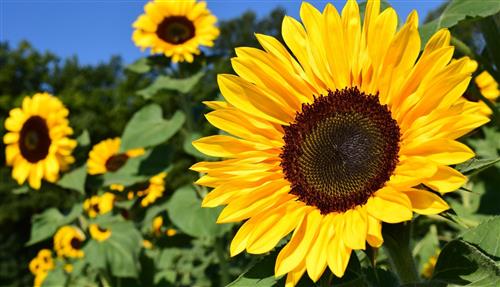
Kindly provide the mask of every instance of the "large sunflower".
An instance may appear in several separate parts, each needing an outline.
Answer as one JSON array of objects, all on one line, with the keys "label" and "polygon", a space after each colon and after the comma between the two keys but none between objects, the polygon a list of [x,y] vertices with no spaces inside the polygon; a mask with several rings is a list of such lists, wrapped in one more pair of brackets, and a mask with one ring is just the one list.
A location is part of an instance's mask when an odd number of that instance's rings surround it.
[{"label": "large sunflower", "polygon": [[103,195],[96,195],[89,198],[84,201],[83,206],[84,210],[86,210],[89,216],[89,217],[93,218],[99,215],[105,214],[109,212],[113,209],[115,199],[115,195],[106,191]]},{"label": "large sunflower", "polygon": [[107,240],[110,236],[111,237],[112,232],[110,229],[104,228],[100,226],[97,224],[90,224],[89,227],[89,232],[92,238],[97,241],[100,242]]},{"label": "large sunflower", "polygon": [[90,152],[87,162],[88,173],[92,175],[103,174],[109,172],[114,172],[120,169],[124,165],[125,165],[129,158],[137,157],[144,154],[145,150],[142,148],[133,149],[123,153],[118,152],[120,151],[121,139],[119,138],[113,138],[104,140],[95,145]]},{"label": "large sunflower", "polygon": [[54,236],[53,243],[54,249],[59,257],[80,258],[84,256],[84,252],[82,249],[83,242],[85,241],[85,236],[81,230],[76,227],[72,226],[64,226],[59,229]]},{"label": "large sunflower", "polygon": [[67,169],[74,160],[71,154],[76,145],[76,141],[68,137],[73,134],[67,118],[69,113],[60,100],[46,93],[38,93],[31,97],[25,97],[22,103],[22,107],[12,109],[5,123],[6,133],[3,138],[6,148],[6,164],[13,167],[12,176],[19,184],[23,184],[27,179],[30,186],[35,189],[40,189],[42,179],[52,182],[56,182],[59,176],[59,172]]},{"label": "large sunflower", "polygon": [[246,249],[248,253],[260,254],[268,252],[286,235],[293,231],[291,239],[278,255],[275,267],[275,276],[287,275],[287,285],[294,286],[306,270],[312,280],[317,281],[328,266],[336,276],[343,276],[352,250],[365,249],[366,243],[377,248],[383,243],[381,222],[396,223],[412,219],[412,211],[422,214],[435,214],[448,209],[448,204],[438,195],[458,189],[467,178],[449,166],[466,161],[475,153],[456,139],[488,121],[487,117],[476,113],[480,107],[477,103],[464,101],[462,95],[470,82],[472,70],[468,57],[452,61],[453,49],[450,45],[450,33],[445,29],[439,31],[428,41],[421,55],[417,13],[412,12],[399,30],[395,11],[389,8],[380,13],[380,1],[368,1],[362,26],[357,2],[348,1],[341,14],[329,3],[321,13],[308,3],[303,3],[300,12],[302,23],[290,17],[283,19],[282,34],[286,47],[273,37],[256,35],[264,50],[238,47],[231,65],[238,75],[219,75],[218,82],[221,92],[227,102],[207,102],[215,110],[206,116],[210,123],[230,134],[206,137],[192,143],[198,150],[210,156],[228,158],[219,162],[200,162],[191,169],[206,174],[196,183],[214,188],[203,200],[203,207],[226,205],[218,219],[219,223],[245,221],[231,242],[230,252],[233,257]]},{"label": "large sunflower", "polygon": [[200,53],[199,46],[205,46],[209,47],[213,46],[213,42],[219,34],[219,29],[215,26],[217,19],[206,7],[206,3],[193,0],[175,1],[168,1],[156,0],[146,4],[144,8],[145,14],[142,15],[132,24],[135,29],[132,38],[136,45],[143,49],[150,48],[152,53],[163,53],[166,57],[171,57],[173,62],[193,62],[194,56]]}]

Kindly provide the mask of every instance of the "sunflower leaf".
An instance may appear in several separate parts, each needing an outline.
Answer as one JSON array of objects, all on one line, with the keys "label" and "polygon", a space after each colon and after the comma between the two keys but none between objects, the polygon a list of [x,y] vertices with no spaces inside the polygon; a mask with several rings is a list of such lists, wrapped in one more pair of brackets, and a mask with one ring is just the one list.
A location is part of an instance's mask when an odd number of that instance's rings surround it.
[{"label": "sunflower leaf", "polygon": [[196,85],[204,75],[204,72],[201,71],[187,78],[178,79],[172,78],[168,76],[158,76],[152,84],[146,88],[138,91],[137,94],[141,96],[146,99],[148,99],[152,97],[161,90],[173,90],[179,92],[183,94],[189,93]]},{"label": "sunflower leaf", "polygon": [[149,72],[151,69],[151,68],[148,62],[148,58],[142,58],[138,60],[131,64],[126,67],[126,70],[136,73],[141,74]]},{"label": "sunflower leaf", "polygon": [[462,173],[462,174],[469,175],[478,173],[490,167],[495,165],[496,163],[500,162],[500,157],[492,159],[482,159],[474,158],[466,162],[456,166],[456,169]]},{"label": "sunflower leaf", "polygon": [[162,110],[160,106],[156,104],[150,104],[135,113],[127,125],[122,136],[121,151],[124,152],[131,149],[138,148],[144,148],[157,145],[164,142],[173,136],[182,126],[185,120],[185,116],[182,112],[178,111],[169,120],[165,120],[162,115]]},{"label": "sunflower leaf", "polygon": [[59,227],[70,223],[76,219],[82,212],[82,206],[80,203],[76,203],[67,215],[62,214],[58,209],[54,208],[47,209],[43,213],[35,215],[32,219],[31,235],[30,240],[25,244],[28,246],[39,242],[51,237],[55,233]]},{"label": "sunflower leaf", "polygon": [[486,253],[494,257],[500,258],[500,240],[499,236],[500,232],[500,216],[495,216],[481,223],[476,227],[467,231],[462,235],[462,239],[472,244],[477,246]]},{"label": "sunflower leaf", "polygon": [[442,28],[447,28],[455,26],[461,21],[468,19],[466,18],[485,17],[496,14],[500,11],[500,1],[488,1],[466,0],[451,0],[442,13],[438,18],[420,27],[420,34],[422,41],[422,47],[424,47],[427,42],[435,32]]},{"label": "sunflower leaf", "polygon": [[220,236],[226,232],[231,228],[231,224],[220,225],[215,223],[221,208],[201,208],[201,202],[192,186],[187,185],[176,190],[167,205],[168,215],[172,222],[185,233],[194,237],[216,237]]},{"label": "sunflower leaf", "polygon": [[65,286],[67,280],[67,276],[61,268],[57,268],[53,270],[49,272],[48,271],[47,277],[43,280],[42,287],[49,286],[47,287],[54,286]]},{"label": "sunflower leaf", "polygon": [[242,274],[234,281],[225,287],[268,287],[275,286],[279,279],[275,278],[274,273],[274,267],[277,255],[277,252],[273,252],[273,253],[265,257],[261,260],[257,261],[251,266],[249,270]]},{"label": "sunflower leaf", "polygon": [[64,174],[64,176],[56,183],[61,187],[75,190],[83,194],[85,193],[85,184],[87,173],[87,168],[85,164],[75,169],[74,169],[70,172]]},{"label": "sunflower leaf", "polygon": [[499,264],[489,257],[479,249],[463,240],[460,239],[451,241],[445,246],[440,254],[433,273],[432,280],[448,284],[452,284],[472,286],[499,286],[500,282],[500,269]]},{"label": "sunflower leaf", "polygon": [[139,255],[141,248],[141,235],[132,222],[125,221],[112,218],[107,222],[101,221],[98,225],[111,231],[111,236],[107,239],[103,241],[90,240],[84,247],[85,256],[85,260],[92,266],[99,269],[104,269],[108,268],[114,276],[121,277],[130,277],[137,278],[139,271]]}]

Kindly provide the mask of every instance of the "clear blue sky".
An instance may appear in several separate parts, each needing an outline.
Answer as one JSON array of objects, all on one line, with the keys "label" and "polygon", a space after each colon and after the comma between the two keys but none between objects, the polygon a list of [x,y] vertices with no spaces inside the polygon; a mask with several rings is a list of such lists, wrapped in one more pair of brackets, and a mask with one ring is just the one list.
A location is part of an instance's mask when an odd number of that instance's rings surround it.
[{"label": "clear blue sky", "polygon": [[[81,63],[92,64],[107,60],[112,55],[121,55],[127,64],[144,55],[134,45],[131,40],[132,29],[131,25],[138,15],[143,12],[143,6],[147,1],[135,0],[0,0],[0,41],[6,41],[15,46],[24,38],[30,42],[38,49],[43,51],[48,50],[62,57],[77,55]],[[288,15],[297,18],[301,1],[281,0],[207,0],[209,8],[221,21],[236,17],[247,10],[253,10],[260,16],[265,15],[275,7],[280,6],[286,9]],[[411,10],[416,9],[419,13],[421,21],[429,11],[439,6],[445,0],[388,0],[404,20]],[[338,10],[344,5],[344,1],[310,1],[315,7],[322,9],[327,2],[333,2]]]}]

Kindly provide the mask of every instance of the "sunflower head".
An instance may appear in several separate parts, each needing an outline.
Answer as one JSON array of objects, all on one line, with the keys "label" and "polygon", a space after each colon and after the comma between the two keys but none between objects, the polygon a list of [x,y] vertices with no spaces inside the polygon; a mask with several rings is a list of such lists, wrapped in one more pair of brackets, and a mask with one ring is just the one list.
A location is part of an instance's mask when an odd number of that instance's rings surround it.
[{"label": "sunflower head", "polygon": [[40,189],[42,179],[52,182],[57,182],[60,171],[65,171],[74,160],[71,154],[76,145],[76,141],[69,138],[73,133],[67,118],[69,113],[60,100],[46,93],[39,93],[31,97],[25,97],[20,108],[13,108],[5,122],[6,133],[3,140],[6,145],[6,164],[13,167],[12,176],[19,184],[23,184],[27,179],[30,186],[35,189]]},{"label": "sunflower head", "polygon": [[128,159],[139,156],[144,154],[145,150],[141,148],[130,150],[121,154],[120,151],[121,138],[114,138],[112,139],[107,139],[100,142],[93,147],[89,154],[89,157],[87,161],[88,173],[92,175],[103,174],[109,172],[114,172],[118,170],[125,165]]},{"label": "sunflower head", "polygon": [[51,270],[55,267],[51,251],[47,249],[43,249],[38,252],[38,253],[36,257],[31,260],[29,264],[29,268],[32,274],[36,275],[41,273],[45,273]]},{"label": "sunflower head", "polygon": [[89,198],[84,201],[83,206],[88,213],[89,217],[93,218],[99,215],[105,214],[109,212],[113,209],[115,199],[115,195],[106,191],[103,195],[96,195]]},{"label": "sunflower head", "polygon": [[163,53],[166,57],[171,57],[173,62],[193,62],[194,56],[200,53],[199,46],[213,46],[213,42],[219,34],[219,29],[215,26],[217,19],[206,7],[206,3],[193,0],[185,1],[167,1],[155,0],[146,4],[145,9],[145,14],[140,15],[133,25],[135,29],[132,36],[134,43],[142,49],[151,48],[151,53]]},{"label": "sunflower head", "polygon": [[100,226],[97,224],[90,224],[89,226],[89,230],[91,237],[95,240],[100,242],[103,241],[107,240],[112,234],[112,232],[110,229],[104,228]]},{"label": "sunflower head", "polygon": [[462,98],[475,68],[469,57],[454,60],[449,31],[442,29],[432,36],[421,53],[417,12],[412,12],[398,31],[397,14],[391,7],[380,12],[380,1],[368,1],[362,22],[357,1],[349,0],[340,13],[329,3],[321,12],[308,3],[303,3],[300,12],[302,22],[286,16],[282,24],[282,35],[286,46],[273,37],[258,34],[257,39],[264,49],[238,48],[232,66],[237,75],[219,75],[218,83],[225,102],[207,102],[214,111],[206,115],[207,121],[228,134],[205,137],[192,143],[198,150],[208,155],[227,159],[217,162],[199,162],[191,168],[204,174],[196,183],[214,188],[203,200],[203,207],[226,205],[219,216],[218,223],[245,221],[231,243],[230,252],[233,257],[245,250],[250,253],[261,254],[268,252],[284,237],[291,233],[291,238],[276,258],[275,276],[287,275],[287,286],[294,286],[305,272],[316,283],[327,267],[338,277],[343,276],[353,250],[365,250],[366,244],[379,248],[383,242],[381,227],[383,222],[396,223],[411,220],[413,213],[436,214],[449,208],[440,195],[456,190],[465,183],[467,178],[450,166],[469,160],[475,153],[456,139],[487,122],[489,117],[477,114],[480,105]]},{"label": "sunflower head", "polygon": [[76,227],[72,226],[63,226],[58,230],[54,236],[54,249],[59,257],[80,258],[84,256],[84,253],[82,249],[83,242],[85,241],[85,236],[81,230]]},{"label": "sunflower head", "polygon": [[165,171],[150,178],[148,182],[146,187],[142,189],[137,192],[137,196],[141,198],[141,206],[146,207],[150,205],[155,202],[158,198],[162,197],[165,189],[165,179],[167,175]]},{"label": "sunflower head", "polygon": [[153,220],[152,224],[152,228],[153,232],[157,235],[161,233],[161,228],[163,225],[163,217],[161,216],[156,216]]}]

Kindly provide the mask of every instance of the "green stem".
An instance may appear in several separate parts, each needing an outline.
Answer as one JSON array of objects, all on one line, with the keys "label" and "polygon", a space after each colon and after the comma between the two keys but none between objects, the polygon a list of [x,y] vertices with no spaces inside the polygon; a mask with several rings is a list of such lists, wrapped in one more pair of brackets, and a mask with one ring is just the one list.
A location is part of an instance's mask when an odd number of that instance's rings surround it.
[{"label": "green stem", "polygon": [[472,51],[468,45],[459,39],[453,36],[452,36],[450,41],[451,45],[455,46],[455,47],[460,53],[473,59],[477,58],[476,57],[475,53]]},{"label": "green stem", "polygon": [[219,260],[220,273],[221,281],[221,286],[225,286],[229,284],[230,282],[229,268],[225,252],[224,251],[224,246],[222,240],[222,238],[217,238],[215,244],[215,249],[217,256]]},{"label": "green stem", "polygon": [[180,99],[180,104],[183,111],[186,117],[186,126],[188,133],[194,132],[193,127],[194,129],[193,122],[193,115],[192,110],[190,104],[190,98],[189,94],[177,94]]},{"label": "green stem", "polygon": [[410,244],[411,222],[405,222],[407,223],[393,224],[384,224],[383,226],[384,248],[389,257],[392,268],[397,274],[402,285],[412,283],[416,283],[420,280],[410,248]]}]

